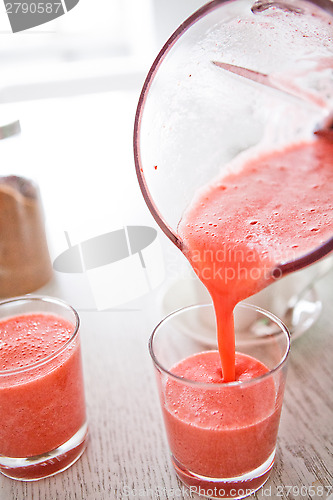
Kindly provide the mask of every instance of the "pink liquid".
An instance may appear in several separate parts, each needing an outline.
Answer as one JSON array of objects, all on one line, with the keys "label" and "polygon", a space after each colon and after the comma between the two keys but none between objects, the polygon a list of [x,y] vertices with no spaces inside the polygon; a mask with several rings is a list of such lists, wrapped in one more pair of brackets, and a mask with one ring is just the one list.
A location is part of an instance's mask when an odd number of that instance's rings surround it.
[{"label": "pink liquid", "polygon": [[[85,405],[80,350],[78,337],[62,352],[54,359],[33,368],[27,368],[30,365],[41,361],[61,348],[73,335],[74,327],[71,323],[60,317],[47,314],[29,314],[10,318],[0,321],[0,410],[0,454],[9,457],[31,457],[51,451],[67,441],[81,428],[85,421]],[[11,370],[24,369],[28,369],[10,374]]]},{"label": "pink liquid", "polygon": [[[166,386],[164,412],[164,417],[171,450],[177,462],[188,471],[209,478],[226,478],[235,477],[251,471],[262,465],[274,452],[280,416],[282,396],[276,405],[275,383],[272,378],[261,380],[254,384],[232,387],[221,384],[222,379],[220,359],[217,350],[194,355],[182,361],[172,369],[173,373],[191,380],[211,385],[208,389],[199,388],[169,379]],[[244,354],[236,353],[236,381],[248,381],[267,372],[267,368],[257,360]]]},{"label": "pink liquid", "polygon": [[189,207],[179,225],[178,232],[184,243],[184,252],[201,281],[205,284],[213,299],[217,320],[218,342],[224,381],[235,381],[235,348],[233,318],[233,309],[237,303],[262,289],[273,281],[272,273],[276,265],[285,261],[289,261],[317,247],[331,237],[333,217],[332,195],[333,187],[333,142],[327,137],[319,137],[311,142],[293,145],[281,151],[270,153],[248,161],[239,172],[229,174],[203,189]]}]

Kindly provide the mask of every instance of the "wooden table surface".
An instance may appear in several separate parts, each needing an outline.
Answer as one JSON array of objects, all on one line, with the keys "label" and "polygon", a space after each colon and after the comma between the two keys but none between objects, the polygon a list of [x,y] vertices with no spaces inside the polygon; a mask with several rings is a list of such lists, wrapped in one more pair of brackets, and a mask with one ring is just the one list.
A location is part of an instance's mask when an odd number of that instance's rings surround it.
[{"label": "wooden table surface", "polygon": [[[97,500],[134,498],[155,499],[185,499],[190,497],[182,488],[170,464],[151,362],[147,349],[148,338],[158,316],[158,309],[153,293],[138,301],[136,310],[108,312],[80,312],[87,403],[90,432],[89,444],[86,451],[79,461],[68,470],[54,477],[35,482],[17,482],[0,476],[0,500]],[[332,363],[333,341],[332,328],[333,306],[332,274],[329,279],[323,280],[319,289],[323,304],[323,312],[315,325],[292,344],[286,391],[278,441],[277,458],[271,475],[263,490],[252,498],[313,499],[327,498],[333,492],[332,425]]]},{"label": "wooden table surface", "polygon": [[[0,479],[0,500],[83,500],[144,499],[159,500],[192,498],[178,480],[171,466],[163,427],[152,364],[148,354],[147,342],[153,327],[161,317],[158,297],[163,285],[157,289],[123,307],[109,311],[94,311],[77,305],[82,323],[81,330],[87,404],[90,434],[88,447],[81,459],[68,470],[56,476],[35,482],[16,482],[1,475]],[[252,497],[258,499],[327,499],[333,492],[332,415],[333,292],[332,273],[319,283],[318,291],[323,304],[323,310],[318,321],[304,334],[293,342],[291,352],[284,405],[279,433],[277,455],[272,473],[263,490]],[[63,296],[54,282],[43,289],[43,293]],[[132,212],[137,224],[140,214]],[[45,113],[45,102],[38,112]],[[131,222],[131,217],[126,214],[126,223]],[[45,115],[40,127],[45,128]],[[90,144],[84,141],[81,136],[80,143]],[[145,212],[145,224],[149,215]],[[96,109],[96,103],[90,109]]]}]

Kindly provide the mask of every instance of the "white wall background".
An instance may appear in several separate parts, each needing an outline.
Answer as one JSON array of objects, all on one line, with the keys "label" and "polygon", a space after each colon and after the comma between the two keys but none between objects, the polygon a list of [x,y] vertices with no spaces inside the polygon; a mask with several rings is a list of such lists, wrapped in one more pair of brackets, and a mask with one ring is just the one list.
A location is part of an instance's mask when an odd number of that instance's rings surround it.
[{"label": "white wall background", "polygon": [[136,88],[141,85],[143,78],[159,49],[180,23],[198,8],[206,2],[202,0],[80,0],[76,7],[65,15],[36,28],[12,34],[4,3],[0,1],[0,66],[1,70],[0,95],[0,103],[100,91],[117,90],[121,88]]}]

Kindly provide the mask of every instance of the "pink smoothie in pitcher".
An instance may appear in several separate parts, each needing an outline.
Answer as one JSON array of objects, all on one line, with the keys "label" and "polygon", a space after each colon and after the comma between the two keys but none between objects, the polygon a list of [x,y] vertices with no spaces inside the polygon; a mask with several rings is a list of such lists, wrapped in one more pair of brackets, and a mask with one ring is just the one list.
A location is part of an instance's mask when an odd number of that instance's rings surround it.
[{"label": "pink smoothie in pitcher", "polygon": [[261,290],[273,281],[273,270],[280,263],[292,260],[319,246],[332,236],[333,214],[333,142],[325,135],[309,142],[292,145],[282,150],[262,155],[247,161],[234,173],[229,173],[201,190],[180,221],[178,232],[184,244],[184,253],[200,279],[207,288],[213,300],[217,321],[219,351],[221,359],[224,381],[235,381],[235,348],[233,318],[233,309],[237,303]]},{"label": "pink smoothie in pitcher", "polygon": [[[62,318],[51,314],[31,313],[4,319],[0,321],[0,447],[0,455],[7,457],[33,457],[53,450],[69,440],[85,424],[85,405],[79,340],[77,336],[62,352],[62,349],[74,334],[74,325]],[[50,361],[42,363],[48,356]],[[51,356],[58,352],[57,356]]]}]

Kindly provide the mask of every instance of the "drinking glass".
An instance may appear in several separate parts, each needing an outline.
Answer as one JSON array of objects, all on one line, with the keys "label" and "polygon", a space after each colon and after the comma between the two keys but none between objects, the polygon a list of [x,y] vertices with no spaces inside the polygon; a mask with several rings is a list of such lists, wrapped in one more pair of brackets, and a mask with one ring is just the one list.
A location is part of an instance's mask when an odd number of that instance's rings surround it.
[{"label": "drinking glass", "polygon": [[[81,456],[86,446],[87,434],[87,427],[79,332],[80,321],[77,313],[72,307],[57,299],[49,297],[23,296],[0,302],[0,356],[2,347],[5,354],[0,357],[1,368],[0,373],[0,472],[13,479],[29,481],[51,476],[68,468]],[[26,319],[46,316],[42,328],[33,340],[29,340],[29,332],[25,326]],[[43,344],[47,343],[48,328],[57,329],[58,340],[54,343],[54,349],[43,353]],[[61,320],[65,320],[72,327],[70,339],[63,337]],[[26,364],[24,357],[34,351],[32,361]],[[55,318],[51,327],[46,320],[50,317]],[[16,326],[8,327],[8,321],[15,322]],[[13,328],[14,333],[8,336],[8,328]],[[14,365],[7,365],[6,355],[7,356]],[[34,329],[34,324],[30,321],[29,328]],[[35,342],[40,345],[34,349]]]},{"label": "drinking glass", "polygon": [[208,345],[192,333],[207,326],[199,318],[209,318],[214,321],[213,305],[207,304],[183,308],[167,316],[154,330],[149,341],[149,350],[154,364],[163,417],[173,466],[179,478],[193,493],[214,498],[241,498],[251,494],[262,486],[268,478],[274,462],[278,429],[285,385],[290,339],[288,330],[280,320],[269,312],[249,304],[240,304],[235,308],[246,314],[250,314],[254,325],[261,321],[266,326],[270,324],[274,326],[274,334],[258,338],[249,325],[244,330],[241,323],[235,325],[236,351],[256,359],[267,367],[268,371],[257,378],[227,383],[203,383],[177,375],[174,367],[188,357],[204,352],[217,350],[217,343]]}]

